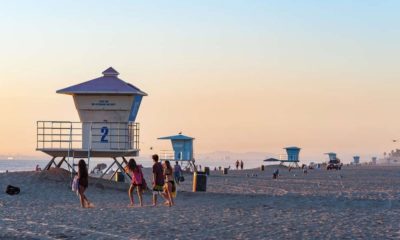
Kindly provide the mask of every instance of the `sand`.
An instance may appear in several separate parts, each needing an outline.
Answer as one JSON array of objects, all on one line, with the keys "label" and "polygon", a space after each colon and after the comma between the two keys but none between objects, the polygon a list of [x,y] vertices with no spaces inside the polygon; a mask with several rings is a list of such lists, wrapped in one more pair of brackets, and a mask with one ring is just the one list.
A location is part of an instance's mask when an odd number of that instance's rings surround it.
[{"label": "sand", "polygon": [[[176,239],[398,239],[400,235],[400,167],[359,166],[358,167],[346,167],[341,171],[311,170],[304,176],[300,170],[295,170],[289,173],[286,169],[281,169],[281,177],[277,180],[272,180],[272,167],[263,172],[258,170],[231,171],[226,175],[212,171],[208,181],[207,192],[191,193],[191,177],[187,175],[186,180],[179,188],[176,205],[170,208],[162,206],[152,207],[150,193],[145,194],[144,199],[146,206],[142,208],[128,208],[127,185],[100,181],[95,184],[93,178],[86,196],[97,206],[92,209],[82,209],[76,196],[69,188],[70,179],[68,174],[61,170],[42,172],[0,173],[0,188],[5,189],[8,183],[21,187],[21,193],[17,196],[10,196],[0,192],[0,239]],[[148,183],[150,175],[147,168],[145,172]]]}]

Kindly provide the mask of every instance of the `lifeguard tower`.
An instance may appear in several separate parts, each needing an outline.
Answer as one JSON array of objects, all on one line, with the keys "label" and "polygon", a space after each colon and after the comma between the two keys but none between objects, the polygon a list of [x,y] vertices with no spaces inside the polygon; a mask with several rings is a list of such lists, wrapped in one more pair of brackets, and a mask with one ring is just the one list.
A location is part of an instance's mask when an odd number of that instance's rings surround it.
[{"label": "lifeguard tower", "polygon": [[360,156],[353,156],[353,163],[357,165],[358,164],[360,163]]},{"label": "lifeguard tower", "polygon": [[293,147],[289,147],[283,148],[286,150],[286,154],[281,154],[279,158],[280,158],[279,161],[280,161],[282,165],[286,163],[288,163],[289,168],[290,167],[295,166],[295,167],[299,167],[298,162],[299,164],[299,155],[301,148],[295,147],[297,146],[291,146]]},{"label": "lifeguard tower", "polygon": [[170,140],[172,145],[173,151],[163,151],[160,156],[162,161],[168,160],[171,161],[176,161],[180,162],[181,166],[183,169],[188,168],[191,170],[196,171],[196,169],[193,151],[193,144],[194,138],[188,136],[182,135],[182,132],[177,135],[157,138],[160,140]]},{"label": "lifeguard tower", "polygon": [[333,152],[329,152],[324,154],[328,155],[329,161],[330,162],[335,162],[337,159],[337,154]]},{"label": "lifeguard tower", "polygon": [[125,157],[138,156],[139,152],[139,123],[135,122],[136,118],[143,96],[147,96],[147,94],[131,84],[124,81],[118,78],[119,73],[111,67],[103,72],[101,77],[72,86],[57,91],[57,93],[71,95],[73,99],[80,118],[80,122],[59,121],[37,121],[37,150],[41,151],[53,157],[44,169],[48,169],[53,165],[59,168],[65,163],[70,171],[74,173],[74,158],[81,158],[87,159],[87,164],[90,164],[90,158],[110,158],[115,159],[101,177],[115,164],[122,173],[126,175],[123,169],[123,165],[128,163]]}]

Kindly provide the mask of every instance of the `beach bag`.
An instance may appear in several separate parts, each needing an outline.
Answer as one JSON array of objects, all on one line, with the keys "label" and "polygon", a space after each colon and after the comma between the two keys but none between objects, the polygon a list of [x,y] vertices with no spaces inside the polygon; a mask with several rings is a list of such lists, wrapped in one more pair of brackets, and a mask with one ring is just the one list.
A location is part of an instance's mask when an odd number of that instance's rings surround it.
[{"label": "beach bag", "polygon": [[20,188],[18,187],[13,186],[9,185],[8,185],[6,189],[6,193],[10,195],[16,195],[20,193]]},{"label": "beach bag", "polygon": [[74,192],[78,191],[79,187],[79,181],[78,176],[75,176],[72,182],[71,186],[71,190]]},{"label": "beach bag", "polygon": [[183,176],[180,176],[179,181],[180,182],[184,182],[185,180]]}]

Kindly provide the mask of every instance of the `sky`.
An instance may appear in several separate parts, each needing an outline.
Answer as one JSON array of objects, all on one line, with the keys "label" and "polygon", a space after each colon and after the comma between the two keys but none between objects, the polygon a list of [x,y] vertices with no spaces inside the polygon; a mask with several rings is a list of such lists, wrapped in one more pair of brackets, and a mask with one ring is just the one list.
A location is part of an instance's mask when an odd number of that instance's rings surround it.
[{"label": "sky", "polygon": [[45,157],[43,153],[36,152],[36,120],[57,120],[80,121],[71,97],[54,93],[59,89],[101,76],[101,72],[110,66],[120,72],[120,78],[133,84],[149,94],[143,100],[137,121],[141,124],[142,154],[149,153],[150,146],[159,149],[168,147],[155,138],[180,132],[196,138],[195,150],[200,153],[219,151],[283,153],[282,147],[295,145],[302,148],[301,159],[324,159],[323,152],[334,151],[347,158],[357,154],[365,158],[377,156],[398,146],[390,140],[400,138],[400,80],[400,26],[400,1],[84,1],[4,1],[0,10],[0,103],[2,116],[0,120],[0,156],[20,155]]}]

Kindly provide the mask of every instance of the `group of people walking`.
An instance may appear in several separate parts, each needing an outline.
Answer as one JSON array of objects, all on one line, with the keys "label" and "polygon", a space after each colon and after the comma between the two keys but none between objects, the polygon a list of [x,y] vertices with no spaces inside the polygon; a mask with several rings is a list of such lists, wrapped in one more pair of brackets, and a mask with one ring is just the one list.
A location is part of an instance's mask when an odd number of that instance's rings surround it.
[{"label": "group of people walking", "polygon": [[242,160],[239,161],[238,159],[236,162],[236,170],[240,169],[239,168],[239,166],[242,171],[244,167],[244,164]]},{"label": "group of people walking", "polygon": [[[157,205],[158,196],[161,195],[165,201],[165,206],[173,206],[176,195],[176,184],[183,180],[181,168],[177,162],[173,169],[169,161],[165,160],[162,165],[159,161],[159,156],[155,154],[152,157],[153,162],[152,171],[152,205],[155,206]],[[129,206],[133,207],[135,202],[134,201],[133,191],[136,189],[138,196],[139,206],[143,206],[143,192],[149,188],[144,177],[142,166],[137,164],[133,158],[128,161],[126,171],[131,175],[131,183],[128,192],[130,202]],[[82,158],[78,164],[78,173],[73,182],[73,190],[78,192],[79,197],[82,208],[89,208],[94,206],[88,199],[85,194],[85,192],[88,187],[88,178],[89,176],[87,167],[85,162]]]}]

